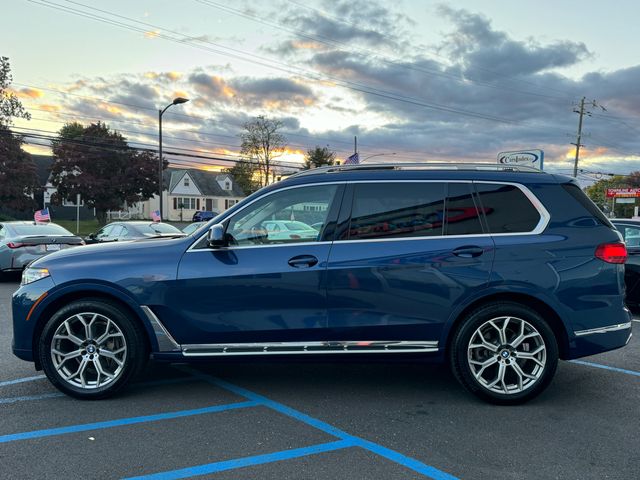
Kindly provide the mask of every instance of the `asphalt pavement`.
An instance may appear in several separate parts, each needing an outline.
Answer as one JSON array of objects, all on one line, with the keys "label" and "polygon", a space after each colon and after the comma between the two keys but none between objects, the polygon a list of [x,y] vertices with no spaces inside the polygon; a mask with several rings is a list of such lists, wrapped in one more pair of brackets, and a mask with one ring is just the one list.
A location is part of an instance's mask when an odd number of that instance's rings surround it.
[{"label": "asphalt pavement", "polygon": [[280,479],[595,479],[640,479],[640,341],[637,334],[626,348],[574,362],[561,362],[552,385],[538,398],[520,407],[501,407],[485,404],[463,391],[445,366],[393,363],[234,362],[191,366],[150,364],[141,379],[114,399],[90,402],[76,400],[58,393],[33,366],[14,357],[10,348],[12,336],[10,298],[18,281],[0,282],[0,479],[143,478]]}]

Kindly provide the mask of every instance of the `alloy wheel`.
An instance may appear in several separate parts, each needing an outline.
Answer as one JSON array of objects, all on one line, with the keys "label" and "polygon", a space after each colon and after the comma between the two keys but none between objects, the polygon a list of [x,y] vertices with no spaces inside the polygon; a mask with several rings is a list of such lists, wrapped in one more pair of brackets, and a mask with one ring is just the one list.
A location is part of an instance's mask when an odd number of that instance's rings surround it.
[{"label": "alloy wheel", "polygon": [[86,389],[95,389],[103,387],[115,381],[123,372],[127,358],[127,346],[125,337],[122,331],[116,323],[104,315],[97,313],[86,312],[73,315],[62,322],[55,331],[51,343],[51,357],[55,370],[65,382],[75,387]]},{"label": "alloy wheel", "polygon": [[510,395],[520,393],[532,387],[543,375],[547,359],[547,350],[543,337],[532,324],[519,318],[508,316],[501,316],[487,321],[478,327],[472,335],[467,350],[467,360],[472,373],[478,383],[486,389],[494,393]]}]

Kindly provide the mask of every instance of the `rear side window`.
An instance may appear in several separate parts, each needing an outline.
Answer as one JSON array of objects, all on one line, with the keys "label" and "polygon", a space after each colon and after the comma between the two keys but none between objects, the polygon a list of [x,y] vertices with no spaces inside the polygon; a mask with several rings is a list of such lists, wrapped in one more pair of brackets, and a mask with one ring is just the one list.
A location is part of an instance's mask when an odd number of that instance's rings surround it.
[{"label": "rear side window", "polygon": [[435,236],[442,236],[443,230],[445,187],[445,183],[387,183],[355,184],[354,195],[349,236],[349,240],[360,239],[397,238]]},{"label": "rear side window", "polygon": [[471,183],[450,183],[448,187],[448,192],[446,208],[446,216],[445,235],[470,235],[483,233],[483,231],[479,213],[474,202]]},{"label": "rear side window", "polygon": [[490,232],[495,234],[504,233],[525,233],[534,230],[540,220],[540,214],[523,192],[518,187],[511,185],[477,183],[476,187],[480,202],[480,206],[484,213]]},{"label": "rear side window", "polygon": [[613,226],[603,213],[588,197],[580,188],[578,185],[572,183],[562,184],[562,188],[568,193],[593,217],[601,224],[613,228]]}]

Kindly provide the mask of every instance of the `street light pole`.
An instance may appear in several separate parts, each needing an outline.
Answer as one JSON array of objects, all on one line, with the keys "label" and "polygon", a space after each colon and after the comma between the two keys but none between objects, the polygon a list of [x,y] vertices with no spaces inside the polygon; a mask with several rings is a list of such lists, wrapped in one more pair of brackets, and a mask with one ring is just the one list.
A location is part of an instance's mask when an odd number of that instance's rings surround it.
[{"label": "street light pole", "polygon": [[164,221],[163,210],[163,200],[162,196],[163,188],[163,162],[162,139],[162,117],[166,110],[172,106],[185,103],[189,101],[188,99],[181,97],[177,97],[168,105],[163,109],[158,109],[159,117],[159,149],[158,147],[159,155],[159,205],[160,219]]},{"label": "street light pole", "polygon": [[396,152],[391,152],[393,153],[381,153],[370,155],[362,159],[361,162],[363,162],[368,159],[371,158],[378,156],[387,156],[396,155]]}]

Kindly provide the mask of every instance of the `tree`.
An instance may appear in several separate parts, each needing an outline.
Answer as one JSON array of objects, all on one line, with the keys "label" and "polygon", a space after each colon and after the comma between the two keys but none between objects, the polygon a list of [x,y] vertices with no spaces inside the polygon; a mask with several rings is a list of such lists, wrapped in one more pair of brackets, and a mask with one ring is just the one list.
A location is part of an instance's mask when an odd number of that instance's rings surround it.
[{"label": "tree", "polygon": [[15,94],[8,91],[9,86],[12,80],[9,59],[3,56],[4,57],[0,57],[0,125],[5,127],[11,124],[11,117],[16,117],[30,119],[30,115],[25,109]]},{"label": "tree", "polygon": [[33,196],[38,187],[38,183],[35,165],[30,154],[22,149],[23,139],[15,135],[6,127],[0,125],[0,207],[16,210],[29,210],[36,206]]},{"label": "tree", "polygon": [[591,200],[605,213],[611,213],[611,216],[618,216],[624,218],[632,216],[635,204],[620,204],[613,202],[611,198],[606,198],[606,190],[610,188],[623,188],[640,187],[640,171],[636,171],[626,176],[614,176],[610,178],[600,180],[585,189],[585,191]]},{"label": "tree", "polygon": [[17,210],[25,210],[35,207],[33,196],[35,191],[38,187],[35,165],[30,154],[22,149],[23,139],[18,135],[14,135],[9,128],[12,122],[12,117],[18,117],[27,119],[31,118],[15,95],[7,90],[12,80],[9,61],[7,57],[0,57],[0,206]]},{"label": "tree", "polygon": [[158,156],[148,151],[140,151],[130,148],[122,135],[109,129],[106,124],[98,122],[85,127],[78,123],[67,124],[60,131],[52,147],[55,160],[52,169],[52,183],[57,190],[51,201],[59,204],[65,199],[75,199],[78,193],[86,205],[96,209],[96,215],[100,224],[106,223],[106,214],[108,210],[120,209],[126,201],[129,205],[147,199],[159,192],[157,170]]},{"label": "tree", "polygon": [[238,160],[234,166],[224,170],[224,172],[232,175],[236,184],[238,184],[242,189],[245,195],[248,195],[258,190],[260,187],[259,181],[257,179],[258,168],[257,163],[253,162],[250,160]]},{"label": "tree", "polygon": [[322,147],[316,146],[315,148],[307,151],[305,158],[304,169],[318,168],[318,167],[334,165],[336,154],[327,147]]},{"label": "tree", "polygon": [[256,162],[259,175],[259,186],[268,185],[273,165],[273,160],[283,154],[286,146],[286,138],[279,131],[283,125],[281,121],[267,118],[263,116],[259,116],[254,120],[244,124],[244,132],[239,135],[242,141],[241,150],[241,154]]}]

